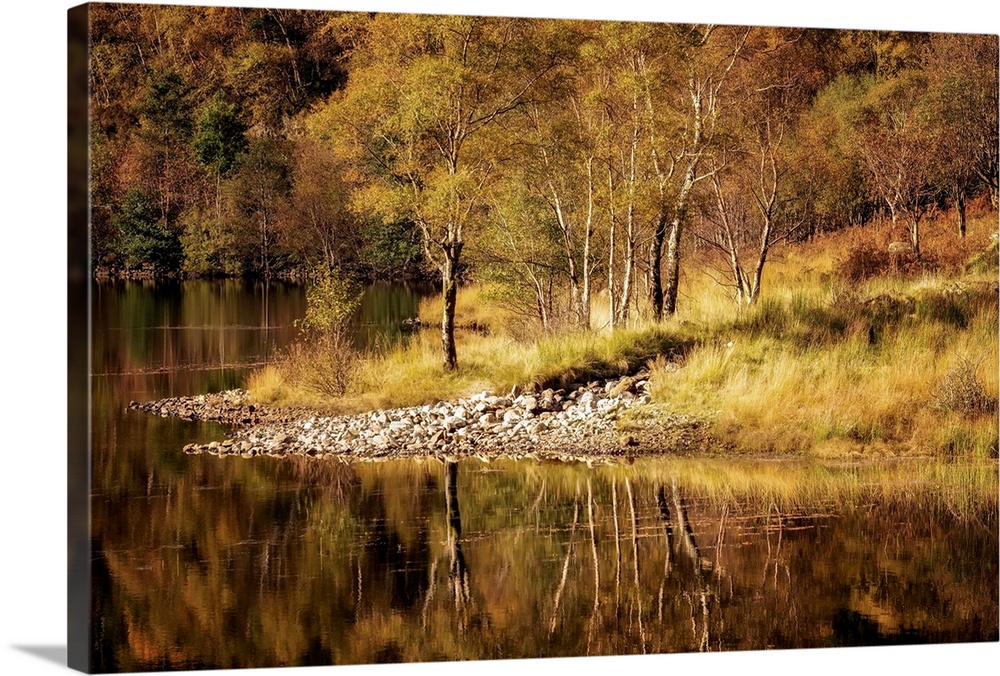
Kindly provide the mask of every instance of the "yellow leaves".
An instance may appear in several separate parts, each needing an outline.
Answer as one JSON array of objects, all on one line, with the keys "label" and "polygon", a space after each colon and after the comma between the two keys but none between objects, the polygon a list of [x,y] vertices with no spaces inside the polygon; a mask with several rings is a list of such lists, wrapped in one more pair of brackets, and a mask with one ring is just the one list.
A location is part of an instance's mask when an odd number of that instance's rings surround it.
[{"label": "yellow leaves", "polygon": [[352,195],[350,202],[350,210],[359,215],[370,214],[378,215],[384,223],[390,223],[398,221],[408,216],[410,211],[404,191],[385,182],[378,181],[367,183],[357,189]]}]

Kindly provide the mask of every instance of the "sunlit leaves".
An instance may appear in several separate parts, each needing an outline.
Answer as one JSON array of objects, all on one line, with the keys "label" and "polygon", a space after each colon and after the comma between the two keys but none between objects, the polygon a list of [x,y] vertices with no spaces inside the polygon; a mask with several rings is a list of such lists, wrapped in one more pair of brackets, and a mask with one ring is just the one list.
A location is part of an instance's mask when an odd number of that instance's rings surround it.
[{"label": "sunlit leaves", "polygon": [[302,330],[324,332],[340,329],[352,318],[360,303],[361,291],[357,284],[352,281],[337,269],[323,271],[312,283],[307,290],[307,304],[305,317],[297,324]]}]

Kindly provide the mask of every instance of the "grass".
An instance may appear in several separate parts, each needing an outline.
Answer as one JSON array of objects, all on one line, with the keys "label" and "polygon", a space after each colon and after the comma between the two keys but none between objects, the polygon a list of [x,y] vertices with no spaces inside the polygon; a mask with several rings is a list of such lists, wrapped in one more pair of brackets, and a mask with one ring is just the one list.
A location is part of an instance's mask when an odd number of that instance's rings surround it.
[{"label": "grass", "polygon": [[913,317],[886,319],[862,303],[853,311],[818,302],[797,307],[762,307],[756,311],[773,316],[771,321],[750,316],[719,328],[716,340],[689,354],[680,370],[654,369],[652,381],[653,398],[690,413],[711,418],[715,435],[729,444],[751,452],[790,453],[809,451],[819,455],[841,455],[845,448],[864,453],[936,453],[990,455],[996,453],[996,418],[987,411],[971,411],[972,415],[935,406],[935,395],[953,369],[964,361],[976,362],[978,380],[987,397],[997,397],[997,324],[994,305],[971,316],[966,327],[954,320]]},{"label": "grass", "polygon": [[572,383],[602,379],[634,372],[658,355],[685,352],[696,342],[692,336],[660,326],[649,325],[638,329],[602,334],[580,332],[541,337],[531,342],[516,341],[503,335],[458,330],[459,370],[447,372],[442,365],[440,338],[437,331],[422,331],[407,343],[361,361],[354,374],[348,394],[334,400],[312,391],[296,376],[293,364],[268,366],[253,373],[246,385],[258,401],[288,405],[305,405],[344,412],[419,405],[465,396],[483,390],[506,392],[517,386],[522,389],[564,387]]},{"label": "grass", "polygon": [[[942,265],[938,271],[907,275],[878,274],[849,286],[840,282],[836,270],[869,232],[843,232],[793,250],[769,270],[765,285],[766,296],[756,307],[738,314],[720,307],[718,292],[690,280],[686,291],[694,300],[688,318],[701,322],[712,338],[688,355],[680,369],[658,369],[653,376],[653,398],[676,409],[710,418],[713,435],[726,444],[746,452],[841,457],[845,455],[963,455],[996,456],[998,441],[996,409],[998,362],[997,265],[984,265],[981,251],[989,249],[988,233],[997,226],[994,219],[981,217],[973,221],[967,241],[959,242],[950,231],[938,231],[924,243],[930,255]],[[940,406],[939,402],[958,391],[971,401],[968,405]],[[971,258],[976,264],[970,269],[963,263]]]},{"label": "grass", "polygon": [[[928,268],[897,275],[856,265],[860,278],[846,285],[840,273],[860,245],[894,237],[884,224],[844,231],[789,248],[770,262],[764,277],[764,296],[755,307],[738,312],[722,288],[700,273],[697,254],[688,259],[677,317],[660,324],[645,323],[618,331],[573,331],[516,339],[503,329],[511,317],[491,304],[491,290],[473,286],[460,289],[455,323],[473,329],[457,331],[459,371],[443,370],[438,331],[422,331],[408,342],[362,359],[353,372],[347,394],[336,399],[311,392],[289,366],[270,366],[253,374],[247,386],[260,401],[351,411],[423,404],[464,396],[486,389],[503,392],[515,386],[543,388],[612,377],[652,365],[652,394],[659,407],[707,419],[711,434],[726,447],[745,453],[833,458],[897,455],[997,456],[998,343],[997,264],[988,255],[996,213],[973,216],[966,240],[960,242],[949,227],[925,228]],[[433,297],[421,305],[420,316],[429,325],[439,321],[441,300]],[[961,399],[973,393],[978,404],[963,405]]]}]

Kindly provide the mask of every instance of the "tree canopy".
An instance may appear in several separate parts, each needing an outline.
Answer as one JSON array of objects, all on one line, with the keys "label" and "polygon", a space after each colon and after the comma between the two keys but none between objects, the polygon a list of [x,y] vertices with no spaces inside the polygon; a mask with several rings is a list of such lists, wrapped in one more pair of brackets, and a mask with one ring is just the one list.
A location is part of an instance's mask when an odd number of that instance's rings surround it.
[{"label": "tree canopy", "polygon": [[506,302],[547,331],[562,325],[594,330],[591,300],[607,295],[610,327],[671,316],[678,306],[678,280],[689,251],[716,252],[723,278],[739,304],[756,302],[770,249],[797,238],[881,218],[897,225],[917,256],[928,211],[954,204],[965,234],[965,204],[978,197],[997,205],[997,36],[254,9],[94,5],[91,71],[94,266],[111,274],[209,274],[292,275],[325,267],[360,279],[418,277],[440,282],[445,299],[442,321],[443,363],[454,369],[454,296],[463,279],[489,280]]}]

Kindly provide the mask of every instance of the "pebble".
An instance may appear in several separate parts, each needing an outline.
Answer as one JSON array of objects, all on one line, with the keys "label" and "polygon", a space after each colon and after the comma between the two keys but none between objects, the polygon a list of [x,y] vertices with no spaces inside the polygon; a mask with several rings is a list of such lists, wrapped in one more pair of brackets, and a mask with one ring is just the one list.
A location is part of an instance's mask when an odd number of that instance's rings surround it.
[{"label": "pebble", "polygon": [[[183,452],[252,457],[259,455],[303,455],[320,458],[331,454],[339,460],[436,455],[488,457],[526,457],[555,459],[609,457],[632,453],[640,442],[631,434],[620,434],[616,421],[625,410],[650,403],[648,372],[601,382],[575,383],[566,389],[522,393],[516,386],[507,398],[483,391],[455,401],[348,416],[326,416],[302,409],[256,409],[248,403],[248,394],[242,390],[163,400],[141,404],[131,401],[128,408],[161,415],[244,423],[232,439],[201,445],[188,443]],[[696,428],[700,423],[680,416],[655,422],[658,432],[669,429],[671,435],[687,438],[686,430]]]}]

